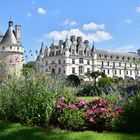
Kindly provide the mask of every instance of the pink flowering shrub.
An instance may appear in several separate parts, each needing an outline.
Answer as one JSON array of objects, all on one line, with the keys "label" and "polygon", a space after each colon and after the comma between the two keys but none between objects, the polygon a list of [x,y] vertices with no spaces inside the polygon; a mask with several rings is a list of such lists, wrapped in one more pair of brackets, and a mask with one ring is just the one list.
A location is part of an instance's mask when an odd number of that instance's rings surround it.
[{"label": "pink flowering shrub", "polygon": [[77,130],[83,130],[83,129],[100,131],[107,130],[111,129],[113,123],[112,123],[119,115],[124,113],[124,111],[121,106],[118,106],[109,102],[108,100],[105,100],[101,98],[95,98],[91,101],[87,103],[87,102],[82,99],[73,98],[69,99],[69,100],[62,96],[61,96],[59,101],[57,102],[55,114],[56,115],[56,119],[58,122],[59,126],[66,129]]},{"label": "pink flowering shrub", "polygon": [[122,107],[114,105],[115,104],[111,105],[109,102],[109,101],[99,98],[94,98],[91,102],[87,103],[86,113],[83,115],[85,116],[83,116],[86,122],[86,125],[88,129],[97,130],[97,131],[101,131],[105,130],[110,129],[111,125],[111,120],[112,122],[115,118],[116,117],[120,114],[124,112],[124,109],[123,111]]}]

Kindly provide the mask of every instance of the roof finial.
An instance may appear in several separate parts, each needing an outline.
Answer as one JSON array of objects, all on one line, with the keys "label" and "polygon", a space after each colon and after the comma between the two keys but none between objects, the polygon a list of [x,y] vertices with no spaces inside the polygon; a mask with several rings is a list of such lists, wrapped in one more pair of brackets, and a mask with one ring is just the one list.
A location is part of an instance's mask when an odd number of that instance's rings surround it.
[{"label": "roof finial", "polygon": [[52,43],[56,42],[55,41],[54,36],[52,39]]},{"label": "roof finial", "polygon": [[94,42],[93,40],[92,51],[93,52],[95,52],[95,49]]},{"label": "roof finial", "polygon": [[8,25],[10,27],[14,26],[13,25],[13,23],[11,15],[10,14],[10,19]]}]

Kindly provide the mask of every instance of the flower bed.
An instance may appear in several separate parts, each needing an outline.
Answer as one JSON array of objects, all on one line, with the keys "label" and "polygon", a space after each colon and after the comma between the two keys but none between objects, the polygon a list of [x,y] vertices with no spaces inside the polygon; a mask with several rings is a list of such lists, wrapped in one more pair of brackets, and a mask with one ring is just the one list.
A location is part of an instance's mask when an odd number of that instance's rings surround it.
[{"label": "flower bed", "polygon": [[68,99],[63,96],[61,96],[57,103],[55,113],[55,118],[60,127],[63,128],[73,130],[85,130],[83,129],[90,130],[101,131],[105,130],[109,130],[113,128],[114,122],[114,121],[118,116],[123,114],[124,112],[123,108],[120,106],[118,106],[113,103],[113,104],[108,101],[101,98],[94,98],[92,101],[88,102],[85,101],[81,99],[74,98]]}]

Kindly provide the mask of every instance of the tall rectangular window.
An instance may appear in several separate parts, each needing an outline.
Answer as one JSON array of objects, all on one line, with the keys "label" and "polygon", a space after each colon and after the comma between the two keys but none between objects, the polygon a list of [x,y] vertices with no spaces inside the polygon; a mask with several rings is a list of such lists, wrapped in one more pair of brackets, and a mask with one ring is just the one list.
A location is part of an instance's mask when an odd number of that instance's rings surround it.
[{"label": "tall rectangular window", "polygon": [[104,61],[102,61],[102,68],[104,65]]},{"label": "tall rectangular window", "polygon": [[58,74],[61,74],[61,68],[58,69]]},{"label": "tall rectangular window", "polygon": [[121,67],[121,63],[119,63],[119,67]]},{"label": "tall rectangular window", "polygon": [[113,68],[115,68],[115,62],[113,62]]},{"label": "tall rectangular window", "polygon": [[107,62],[108,67],[109,66],[109,62]]},{"label": "tall rectangular window", "polygon": [[132,70],[130,70],[130,75],[132,75]]},{"label": "tall rectangular window", "polygon": [[115,70],[115,75],[117,75],[117,70]]},{"label": "tall rectangular window", "polygon": [[79,58],[79,63],[83,63],[83,58]]},{"label": "tall rectangular window", "polygon": [[72,68],[72,74],[75,74],[75,68]]},{"label": "tall rectangular window", "polygon": [[108,76],[109,74],[109,69],[108,71]]},{"label": "tall rectangular window", "polygon": [[58,64],[61,64],[61,59],[59,59],[58,62]]},{"label": "tall rectangular window", "polygon": [[121,70],[119,70],[119,74],[121,75]]},{"label": "tall rectangular window", "polygon": [[83,67],[81,66],[79,66],[79,74],[82,74],[83,72]]},{"label": "tall rectangular window", "polygon": [[90,65],[90,60],[87,60],[87,65]]},{"label": "tall rectangular window", "polygon": [[75,59],[72,59],[72,64],[75,64]]}]

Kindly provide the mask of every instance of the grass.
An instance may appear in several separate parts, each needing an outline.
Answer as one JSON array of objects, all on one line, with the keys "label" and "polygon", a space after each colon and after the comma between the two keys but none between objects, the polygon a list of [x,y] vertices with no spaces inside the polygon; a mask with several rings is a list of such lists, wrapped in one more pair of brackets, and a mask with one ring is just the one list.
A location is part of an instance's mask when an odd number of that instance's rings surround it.
[{"label": "grass", "polygon": [[100,133],[88,131],[82,132],[73,132],[62,130],[57,129],[47,130],[39,128],[35,128],[31,127],[23,126],[21,124],[17,123],[12,123],[1,121],[0,122],[0,140],[82,140],[80,139],[85,140],[140,140],[140,134],[128,134],[114,133],[108,132]]}]

